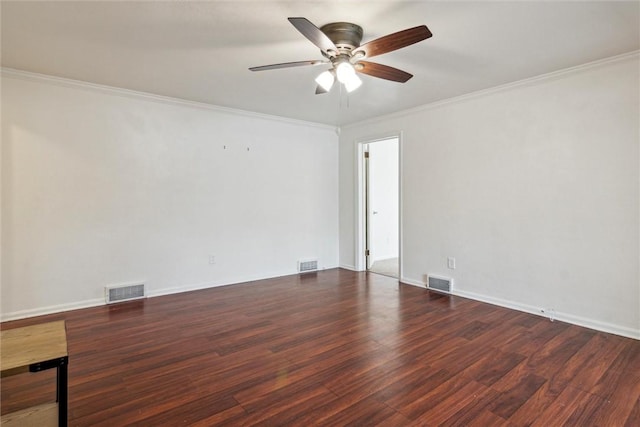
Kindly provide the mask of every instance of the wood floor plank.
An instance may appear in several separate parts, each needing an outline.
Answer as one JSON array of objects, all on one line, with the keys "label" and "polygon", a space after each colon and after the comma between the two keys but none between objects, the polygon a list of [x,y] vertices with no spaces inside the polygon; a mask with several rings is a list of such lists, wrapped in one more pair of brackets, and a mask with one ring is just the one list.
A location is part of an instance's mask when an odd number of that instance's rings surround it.
[{"label": "wood floor plank", "polygon": [[195,421],[190,424],[190,427],[208,427],[221,425],[228,426],[238,426],[242,425],[247,414],[241,406],[238,405],[231,408],[218,412],[213,413],[205,418]]},{"label": "wood floor plank", "polygon": [[[454,403],[455,411],[441,424],[448,426],[468,426],[473,424],[476,420],[481,419],[485,416],[486,408],[490,406],[493,401],[498,397],[499,393],[486,386],[485,388],[478,391],[470,392],[468,396],[462,396],[469,400],[462,406],[462,401],[458,403]],[[506,421],[498,417],[493,417],[492,424],[485,425],[500,425]],[[431,424],[432,420],[427,416],[424,420]]]},{"label": "wood floor plank", "polygon": [[[390,277],[334,269],[306,275],[295,275],[1,323],[1,330],[58,320],[66,320],[69,355],[69,424],[74,426],[149,425],[240,426],[263,425],[509,426],[560,425],[640,426],[640,341],[598,332],[520,312],[399,283]],[[1,414],[55,401],[55,371],[5,377],[0,384]]]},{"label": "wood floor plank", "polygon": [[[432,425],[463,425],[467,414],[472,418],[474,413],[481,410],[481,407],[491,402],[493,397],[498,393],[474,381],[468,381],[464,386],[452,392],[445,398],[440,400],[438,404],[426,410],[422,410],[416,421]],[[401,410],[402,413],[407,413]]]},{"label": "wood floor plank", "polygon": [[433,357],[429,360],[429,364],[435,368],[442,368],[452,373],[456,374],[464,370],[481,359],[493,349],[489,347],[472,342],[458,344],[454,350],[443,355]]},{"label": "wood floor plank", "polygon": [[500,345],[500,349],[506,352],[516,352],[528,356],[537,351],[549,341],[569,327],[570,325],[561,322],[557,322],[544,321],[536,324],[532,327],[523,331],[523,333],[519,334],[513,339],[504,342]]},{"label": "wood floor plank", "polygon": [[338,400],[338,397],[322,385],[315,383],[298,382],[282,388],[272,393],[253,399],[239,402],[247,413],[246,423],[250,425],[261,423],[269,425],[290,425],[296,420],[319,406],[323,406],[334,401]]},{"label": "wood floor plank", "polygon": [[555,401],[564,388],[560,390],[552,389],[550,381],[547,381],[509,417],[509,422],[516,426],[529,426],[548,408],[554,405]]},{"label": "wood floor plank", "polygon": [[584,421],[583,415],[589,416],[593,413],[594,405],[597,409],[602,400],[588,393],[572,387],[567,387],[554,402],[554,404],[549,407],[537,417],[531,427],[546,427],[552,425],[585,425],[583,424],[568,424],[569,419],[574,415],[574,420],[580,420]]},{"label": "wood floor plank", "polygon": [[323,379],[323,384],[340,397],[348,397],[356,399],[363,399],[369,396],[376,394],[380,400],[387,402],[395,387],[406,393],[411,386],[411,378],[422,378],[425,383],[428,379],[432,379],[430,375],[434,373],[433,369],[427,366],[416,363],[407,363],[402,359],[392,359],[389,363],[375,368],[369,371],[359,372],[353,375]]},{"label": "wood floor plank", "polygon": [[391,416],[383,420],[376,424],[377,427],[392,427],[405,426],[409,426],[413,425],[411,421],[398,412],[394,412]]},{"label": "wood floor plank", "polygon": [[518,424],[511,424],[502,418],[490,411],[484,408],[474,419],[468,420],[468,424],[462,424],[458,427],[485,427],[489,426],[494,427],[510,426],[512,427]]},{"label": "wood floor plank", "polygon": [[597,333],[592,337],[588,343],[563,365],[563,369],[559,371],[560,373],[554,381],[557,382],[568,383],[572,386],[587,391],[593,390],[593,388],[612,365],[614,361],[624,349],[625,345],[624,341],[616,337],[602,333]]},{"label": "wood floor plank", "polygon": [[472,361],[462,372],[463,375],[487,386],[491,386],[510,372],[517,366],[521,364],[527,357],[516,353],[505,353],[490,347],[490,350],[475,362]]},{"label": "wood floor plank", "polygon": [[492,402],[490,410],[504,419],[508,419],[524,404],[529,400],[546,381],[545,378],[530,373],[519,377],[515,381],[508,386],[500,385],[502,392],[499,397]]},{"label": "wood floor plank", "polygon": [[[614,381],[612,377],[607,379],[607,386],[611,385],[615,382],[615,388],[610,392],[608,387],[605,388],[606,392],[600,395],[601,388],[595,387],[593,393],[605,400],[606,404],[601,405],[598,412],[593,414],[592,420],[599,425],[621,425],[623,420],[631,418],[637,404],[637,397],[640,396],[640,378],[632,374],[620,373],[620,376]],[[640,425],[640,420],[637,420],[637,425]]]},{"label": "wood floor plank", "polygon": [[[614,369],[609,371],[613,361],[618,357],[625,345],[623,338],[601,333],[597,333],[568,360],[564,363],[548,367],[547,372],[555,372],[541,388],[511,416],[510,420],[517,425],[530,425],[545,411],[550,407],[555,405],[556,400],[564,390],[568,386],[592,393],[596,391],[595,386],[605,373],[614,374],[612,380],[604,380],[601,385],[617,383],[617,376]],[[536,372],[535,368],[527,365],[518,372],[516,376],[523,375],[523,372]]]},{"label": "wood floor plank", "polygon": [[[238,402],[230,396],[221,397],[213,397],[205,396],[196,398],[182,396],[169,404],[165,403],[163,412],[160,408],[156,408],[152,411],[139,411],[139,420],[135,421],[142,425],[155,426],[159,426],[163,424],[168,417],[179,421],[181,425],[186,425],[190,426],[198,422],[208,418],[211,413],[221,413],[231,409],[239,407]],[[123,425],[117,418],[110,420],[111,425]],[[130,423],[132,420],[130,416],[124,415],[124,421]]]},{"label": "wood floor plank", "polygon": [[596,333],[583,328],[571,325],[550,340],[542,345],[527,358],[527,365],[535,371],[536,375],[549,379],[559,371]]},{"label": "wood floor plank", "polygon": [[[408,418],[412,420],[424,419],[422,416],[440,405],[445,401],[451,402],[450,398],[464,388],[470,385],[480,390],[482,386],[464,377],[454,375],[444,370],[440,370],[423,379],[421,378],[412,378],[409,382],[403,383],[396,382],[392,387],[373,395],[396,409]],[[456,409],[460,406],[454,405]]]},{"label": "wood floor plank", "polygon": [[397,418],[397,411],[372,397],[366,397],[363,399],[355,399],[350,398],[344,398],[336,399],[305,414],[295,419],[294,424],[299,425],[342,426],[349,425],[357,426],[362,425],[378,425],[383,423],[392,418]]},{"label": "wood floor plank", "polygon": [[[599,413],[602,409],[602,405],[606,404],[605,400],[593,394],[581,396],[578,402],[571,405],[572,410],[570,415],[565,424],[568,425],[584,426],[593,424],[594,420],[594,414]],[[570,386],[569,389],[573,389]]]},{"label": "wood floor plank", "polygon": [[635,405],[633,407],[632,411],[630,412],[624,425],[626,427],[631,427],[640,425],[640,396],[636,401]]}]

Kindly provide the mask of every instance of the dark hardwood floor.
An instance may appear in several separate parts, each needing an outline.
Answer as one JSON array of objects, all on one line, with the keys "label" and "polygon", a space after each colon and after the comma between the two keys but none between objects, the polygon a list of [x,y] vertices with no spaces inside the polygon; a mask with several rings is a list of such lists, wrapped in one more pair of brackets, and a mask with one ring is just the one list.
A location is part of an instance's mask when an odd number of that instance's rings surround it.
[{"label": "dark hardwood floor", "polygon": [[[69,355],[69,422],[71,426],[283,425],[494,426],[640,426],[640,342],[470,300],[438,294],[382,276],[336,269],[308,275],[285,277],[3,323],[3,329],[60,319],[67,320]],[[55,399],[54,371],[3,378],[2,383],[2,414]]]}]

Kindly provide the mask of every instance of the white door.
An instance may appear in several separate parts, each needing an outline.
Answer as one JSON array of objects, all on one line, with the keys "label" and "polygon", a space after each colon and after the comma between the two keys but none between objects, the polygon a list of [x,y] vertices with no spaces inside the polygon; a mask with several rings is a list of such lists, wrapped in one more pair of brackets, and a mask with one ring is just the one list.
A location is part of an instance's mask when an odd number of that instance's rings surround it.
[{"label": "white door", "polygon": [[398,260],[399,240],[398,236],[399,228],[399,183],[398,138],[393,138],[367,144],[368,158],[366,166],[367,176],[367,201],[366,205],[367,215],[367,246],[368,251],[367,268],[370,269],[376,261]]}]

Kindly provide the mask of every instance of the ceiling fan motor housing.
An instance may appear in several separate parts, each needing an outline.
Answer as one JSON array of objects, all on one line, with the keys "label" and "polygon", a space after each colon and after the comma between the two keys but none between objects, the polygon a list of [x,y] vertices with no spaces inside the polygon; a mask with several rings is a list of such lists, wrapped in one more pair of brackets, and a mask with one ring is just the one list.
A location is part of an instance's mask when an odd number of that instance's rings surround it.
[{"label": "ceiling fan motor housing", "polygon": [[355,48],[359,47],[363,36],[363,32],[362,27],[352,23],[344,22],[338,22],[334,23],[330,23],[323,26],[320,29],[335,45],[338,49],[335,55],[342,54],[350,54]]}]

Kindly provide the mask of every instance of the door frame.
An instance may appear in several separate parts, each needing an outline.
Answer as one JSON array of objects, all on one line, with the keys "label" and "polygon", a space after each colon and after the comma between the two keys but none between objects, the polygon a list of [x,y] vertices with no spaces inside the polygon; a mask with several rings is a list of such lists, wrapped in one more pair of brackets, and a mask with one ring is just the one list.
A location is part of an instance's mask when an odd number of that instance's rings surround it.
[{"label": "door frame", "polygon": [[403,162],[403,143],[401,130],[377,135],[356,140],[355,148],[356,152],[356,175],[355,180],[356,186],[355,245],[355,266],[357,271],[367,271],[367,262],[365,254],[367,234],[366,223],[366,194],[367,188],[365,164],[364,157],[365,145],[379,141],[397,138],[398,142],[398,234],[398,253],[399,263],[398,280],[401,280],[403,276],[403,265],[402,246],[403,236],[402,231],[403,213],[402,209],[403,201],[403,172],[402,168]]}]

